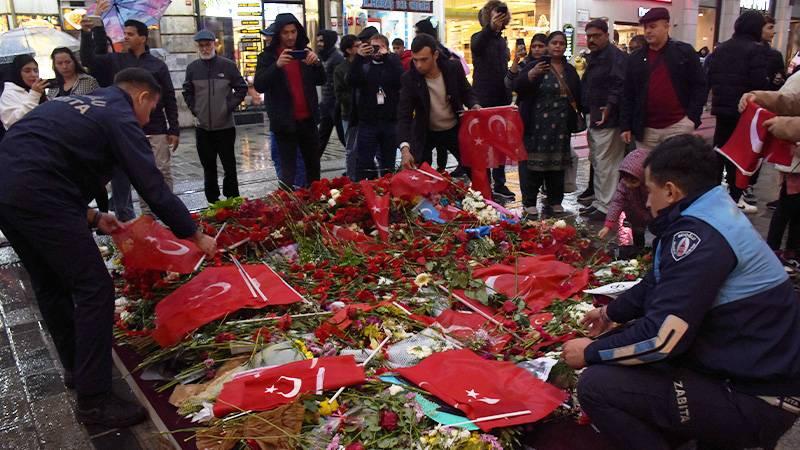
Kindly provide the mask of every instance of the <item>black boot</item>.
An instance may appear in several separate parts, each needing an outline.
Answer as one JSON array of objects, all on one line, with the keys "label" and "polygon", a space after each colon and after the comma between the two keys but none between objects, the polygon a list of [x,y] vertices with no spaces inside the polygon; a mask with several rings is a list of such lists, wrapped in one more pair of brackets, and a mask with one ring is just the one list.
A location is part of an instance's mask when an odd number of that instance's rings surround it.
[{"label": "black boot", "polygon": [[71,390],[75,389],[74,379],[73,372],[71,369],[65,369],[64,371],[63,380],[65,387],[66,387]]},{"label": "black boot", "polygon": [[94,424],[103,426],[109,428],[122,428],[132,426],[142,422],[147,419],[147,415],[145,409],[138,404],[130,402],[120,398],[111,392],[93,396],[79,396],[76,414],[78,420],[84,424]]}]

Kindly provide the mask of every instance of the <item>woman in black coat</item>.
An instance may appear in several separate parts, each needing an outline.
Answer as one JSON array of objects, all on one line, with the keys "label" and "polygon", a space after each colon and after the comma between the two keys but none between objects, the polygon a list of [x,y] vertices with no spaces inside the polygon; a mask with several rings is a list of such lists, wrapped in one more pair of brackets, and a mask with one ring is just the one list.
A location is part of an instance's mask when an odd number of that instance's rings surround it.
[{"label": "woman in black coat", "polygon": [[547,204],[544,211],[549,214],[561,214],[565,211],[561,205],[564,195],[565,170],[571,166],[571,133],[578,131],[581,93],[580,78],[575,68],[569,64],[564,56],[566,45],[566,37],[563,32],[555,31],[548,36],[548,56],[530,63],[523,67],[514,83],[514,88],[517,93],[525,129],[525,145],[528,153],[527,172],[520,180],[523,197],[523,204],[528,214],[535,214],[537,197],[539,189],[544,186],[547,192]]}]

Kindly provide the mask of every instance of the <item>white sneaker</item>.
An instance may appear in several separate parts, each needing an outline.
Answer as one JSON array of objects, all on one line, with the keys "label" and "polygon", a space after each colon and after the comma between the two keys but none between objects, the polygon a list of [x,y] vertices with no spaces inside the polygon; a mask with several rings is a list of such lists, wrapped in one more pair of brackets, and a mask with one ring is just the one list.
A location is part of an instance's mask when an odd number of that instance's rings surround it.
[{"label": "white sneaker", "polygon": [[758,210],[757,206],[748,204],[748,203],[744,201],[744,198],[740,198],[740,199],[737,206],[738,206],[740,210],[746,214],[755,214],[759,211]]}]

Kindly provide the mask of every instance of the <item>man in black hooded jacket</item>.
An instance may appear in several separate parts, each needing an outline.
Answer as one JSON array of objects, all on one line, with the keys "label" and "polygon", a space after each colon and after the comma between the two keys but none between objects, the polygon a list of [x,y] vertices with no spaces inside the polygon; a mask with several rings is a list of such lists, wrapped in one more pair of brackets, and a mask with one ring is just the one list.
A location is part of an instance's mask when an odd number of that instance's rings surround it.
[{"label": "man in black hooded jacket", "polygon": [[289,13],[281,13],[275,17],[275,35],[271,43],[258,57],[256,71],[253,84],[257,91],[265,94],[265,102],[271,130],[276,138],[282,169],[280,180],[284,188],[292,188],[295,178],[297,153],[298,147],[304,160],[309,183],[320,179],[319,133],[317,127],[320,115],[316,87],[325,84],[325,70],[316,54],[307,48],[309,41],[305,30],[295,16]]},{"label": "man in black hooded jacket", "polygon": [[322,88],[322,97],[320,100],[320,123],[319,127],[320,141],[320,156],[323,154],[327,146],[334,127],[336,128],[338,138],[344,145],[343,138],[344,132],[341,128],[341,119],[340,114],[337,114],[338,106],[334,90],[334,72],[337,66],[344,61],[344,57],[338,49],[336,45],[338,38],[338,34],[332,30],[322,30],[318,35],[316,41],[319,57],[322,62],[325,69],[326,77],[326,81]]},{"label": "man in black hooded jacket", "polygon": [[[708,74],[708,83],[712,91],[712,114],[716,116],[716,127],[714,137],[714,145],[719,148],[725,144],[732,134],[739,120],[738,103],[744,93],[757,90],[765,90],[769,88],[766,54],[761,43],[762,29],[765,23],[764,15],[757,11],[746,11],[736,20],[734,28],[735,32],[731,39],[720,44],[714,53],[714,57],[710,64]],[[727,173],[727,180],[732,198],[738,203],[743,192],[735,186],[735,168],[732,163],[723,158]],[[743,204],[739,206],[749,213],[751,208],[746,208]]]}]

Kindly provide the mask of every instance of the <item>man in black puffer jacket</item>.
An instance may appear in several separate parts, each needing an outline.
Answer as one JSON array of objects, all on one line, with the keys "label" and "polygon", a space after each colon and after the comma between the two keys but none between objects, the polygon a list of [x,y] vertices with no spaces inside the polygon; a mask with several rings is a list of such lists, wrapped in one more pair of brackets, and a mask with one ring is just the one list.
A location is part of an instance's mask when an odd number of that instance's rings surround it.
[{"label": "man in black puffer jacket", "polygon": [[[735,32],[731,39],[720,44],[716,50],[708,72],[708,80],[712,93],[712,113],[717,119],[714,137],[714,145],[719,148],[726,143],[732,134],[739,120],[738,103],[743,94],[752,91],[769,89],[769,81],[767,70],[766,52],[761,43],[762,29],[766,23],[764,17],[759,11],[745,11],[735,22]],[[723,158],[727,172],[727,179],[731,196],[738,203],[743,191],[735,187],[735,166]],[[745,212],[750,212],[749,207]]]},{"label": "man in black puffer jacket", "polygon": [[336,126],[340,141],[343,141],[343,130],[340,130],[338,124],[341,118],[337,113],[338,105],[334,91],[334,71],[338,65],[344,62],[344,58],[337,48],[336,43],[338,39],[338,34],[332,30],[322,30],[317,37],[317,51],[325,69],[326,77],[326,81],[321,90],[320,109],[320,123],[319,127],[320,141],[320,156],[324,153],[329,141],[331,133]]}]

